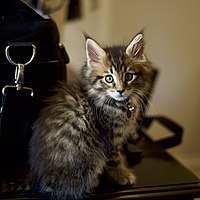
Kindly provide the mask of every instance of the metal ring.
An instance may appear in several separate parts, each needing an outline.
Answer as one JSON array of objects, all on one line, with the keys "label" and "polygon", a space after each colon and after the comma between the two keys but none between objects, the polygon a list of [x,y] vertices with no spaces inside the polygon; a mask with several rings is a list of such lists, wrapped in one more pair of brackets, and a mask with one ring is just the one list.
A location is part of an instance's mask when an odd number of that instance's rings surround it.
[{"label": "metal ring", "polygon": [[23,89],[28,90],[32,91],[31,92],[31,97],[35,96],[34,95],[34,90],[32,88],[28,87],[23,87]]},{"label": "metal ring", "polygon": [[[5,92],[6,88],[13,88],[17,89],[18,88],[14,85],[7,85],[5,86],[4,86],[2,90],[2,94],[5,95]],[[28,87],[22,87],[22,89],[29,90],[31,91],[31,97],[35,96],[34,95],[34,90],[32,88]]]},{"label": "metal ring", "polygon": [[19,46],[17,47],[22,46],[29,46],[31,45],[33,49],[33,52],[31,57],[29,61],[25,63],[23,63],[24,66],[29,64],[30,63],[31,63],[34,58],[36,54],[36,49],[35,45],[34,45],[31,43],[13,43],[9,45],[5,48],[5,52],[7,60],[13,65],[17,65],[20,63],[15,63],[11,58],[9,54],[9,48],[12,46]]},{"label": "metal ring", "polygon": [[5,92],[6,88],[16,88],[16,86],[14,85],[8,85],[4,86],[2,90],[2,94],[5,95]]}]

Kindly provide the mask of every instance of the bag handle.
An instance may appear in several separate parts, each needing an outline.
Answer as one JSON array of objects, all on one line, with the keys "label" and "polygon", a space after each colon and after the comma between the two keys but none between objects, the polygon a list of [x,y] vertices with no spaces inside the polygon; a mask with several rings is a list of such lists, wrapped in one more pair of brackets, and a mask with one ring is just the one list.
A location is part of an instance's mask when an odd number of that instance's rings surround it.
[{"label": "bag handle", "polygon": [[159,141],[154,142],[156,146],[162,149],[166,149],[180,144],[182,141],[183,128],[179,125],[170,119],[166,117],[162,116],[156,116],[152,117],[145,117],[143,121],[142,126],[146,129],[150,128],[150,125],[151,127],[153,121],[157,121],[158,122],[171,132],[173,135],[169,137],[163,139],[157,140]]},{"label": "bag handle", "polygon": [[[145,117],[142,121],[141,127],[135,135],[133,134],[125,148],[128,157],[132,160],[136,162],[142,158],[143,157],[149,156],[154,153],[162,151],[166,149],[180,144],[182,141],[183,128],[175,122],[172,120],[166,117],[162,116],[151,116],[149,117]],[[150,134],[148,135],[147,133],[151,126],[154,121],[158,122],[164,128],[170,131],[170,136],[154,141],[151,138]]]}]

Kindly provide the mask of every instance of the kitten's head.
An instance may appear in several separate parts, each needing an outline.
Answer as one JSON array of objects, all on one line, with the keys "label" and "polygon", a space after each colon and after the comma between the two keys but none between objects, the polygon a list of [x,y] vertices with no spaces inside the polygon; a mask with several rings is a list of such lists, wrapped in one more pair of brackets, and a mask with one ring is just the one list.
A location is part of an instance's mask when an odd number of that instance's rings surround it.
[{"label": "kitten's head", "polygon": [[144,38],[142,33],[138,33],[127,46],[115,46],[106,48],[102,48],[97,42],[90,38],[86,38],[86,54],[87,62],[82,71],[83,78],[86,82],[86,87],[90,96],[94,98],[100,103],[104,103],[105,100],[111,99],[117,102],[125,102],[130,99],[137,97],[139,98],[143,95],[149,91],[151,85],[152,77],[152,69],[150,63],[146,58],[144,54]]}]

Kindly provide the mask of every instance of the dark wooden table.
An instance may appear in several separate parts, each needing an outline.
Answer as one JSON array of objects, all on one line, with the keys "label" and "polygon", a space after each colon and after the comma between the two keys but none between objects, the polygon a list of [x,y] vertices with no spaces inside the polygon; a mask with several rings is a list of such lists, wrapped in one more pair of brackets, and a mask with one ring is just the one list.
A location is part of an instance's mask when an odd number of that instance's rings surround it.
[{"label": "dark wooden table", "polygon": [[[95,192],[93,199],[113,199],[117,200],[126,199],[160,199],[158,200],[166,199],[183,200],[187,199],[189,200],[200,197],[200,180],[193,174],[187,169],[178,162],[174,158],[164,151],[160,151],[162,152],[157,152],[142,158],[141,161],[136,164],[134,164],[133,168],[138,179],[137,183],[134,187],[130,186],[115,186],[111,185],[107,182],[102,182],[102,186]],[[31,200],[42,199],[31,192],[19,193],[14,193],[0,193],[0,199]],[[22,177],[22,171],[16,171],[1,173],[1,181],[3,177],[9,178],[8,176],[14,180],[16,180],[18,176]]]},{"label": "dark wooden table", "polygon": [[[145,132],[141,132],[139,140],[138,139],[134,146],[132,141],[128,143],[128,147],[129,151],[127,153],[129,162],[137,177],[137,184],[134,186],[116,186],[103,179],[99,188],[94,193],[92,199],[126,200],[130,199],[141,200],[166,200],[170,199],[175,200],[190,200],[200,197],[200,180],[191,172],[165,151],[165,149],[177,145],[181,143],[183,129],[179,125],[168,119],[161,117],[154,118],[150,118],[144,123],[146,128]],[[42,198],[34,194],[29,191],[16,193],[15,190],[18,184],[22,182],[26,177],[26,166],[21,165],[16,168],[7,169],[9,168],[0,169],[0,199],[9,200],[42,200]],[[148,135],[147,130],[151,124],[151,121],[156,120],[165,127],[174,133],[174,136],[162,139],[156,142],[147,136]],[[3,184],[6,180],[10,185],[11,190],[7,191]]]},{"label": "dark wooden table", "polygon": [[96,194],[95,198],[97,197],[100,199],[113,199],[117,200],[124,199],[157,199],[166,199],[183,200],[188,199],[188,200],[200,197],[200,180],[193,174],[165,151],[161,151],[161,152],[153,154],[143,158],[140,163],[136,164],[133,168],[138,178],[136,186],[132,187],[120,187],[112,188],[108,186],[107,188],[103,187],[101,191]]}]

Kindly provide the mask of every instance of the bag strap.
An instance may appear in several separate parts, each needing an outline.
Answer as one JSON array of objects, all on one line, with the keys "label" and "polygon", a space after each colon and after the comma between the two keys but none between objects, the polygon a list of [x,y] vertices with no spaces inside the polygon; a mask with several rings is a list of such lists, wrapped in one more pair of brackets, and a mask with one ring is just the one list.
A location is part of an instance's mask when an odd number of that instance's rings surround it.
[{"label": "bag strap", "polygon": [[[149,156],[154,153],[160,152],[166,149],[180,144],[182,141],[183,128],[178,124],[172,120],[166,117],[162,116],[152,116],[150,117],[145,117],[142,122],[141,127],[137,133],[134,133],[128,142],[128,144],[125,149],[128,157],[132,160],[137,162],[139,160],[144,157]],[[152,127],[153,122],[157,122],[160,125],[165,129],[171,133],[166,137],[163,136],[163,138],[153,141],[150,134],[148,134],[148,130]]]},{"label": "bag strap", "polygon": [[17,164],[27,159],[28,146],[28,142],[31,136],[31,126],[35,110],[34,102],[29,90],[22,90],[24,89],[18,91],[14,88],[8,88],[5,92],[2,97],[2,101],[0,117],[0,154],[1,166],[8,166],[12,164]]},{"label": "bag strap", "polygon": [[[13,65],[16,66],[15,75],[15,85],[5,85],[2,90],[2,103],[0,111],[0,159],[6,162],[2,165],[7,164],[20,162],[27,157],[28,147],[28,142],[31,136],[31,122],[34,115],[34,105],[33,96],[34,92],[32,88],[28,87],[24,87],[24,67],[30,63],[34,59],[36,49],[35,46],[29,43],[12,43],[6,47],[5,52],[7,60]],[[32,51],[31,55],[28,61],[24,63],[20,63],[12,59],[10,55],[10,50],[11,46],[16,52],[18,47],[29,48],[31,47]]]},{"label": "bag strap", "polygon": [[180,144],[182,141],[183,128],[175,122],[172,120],[166,117],[162,116],[155,116],[153,117],[148,117],[144,118],[143,125],[143,126],[146,130],[149,129],[152,124],[152,122],[156,121],[157,122],[165,128],[169,130],[172,134],[172,135],[161,139],[153,143],[155,144],[157,148],[162,149],[166,149]]}]

